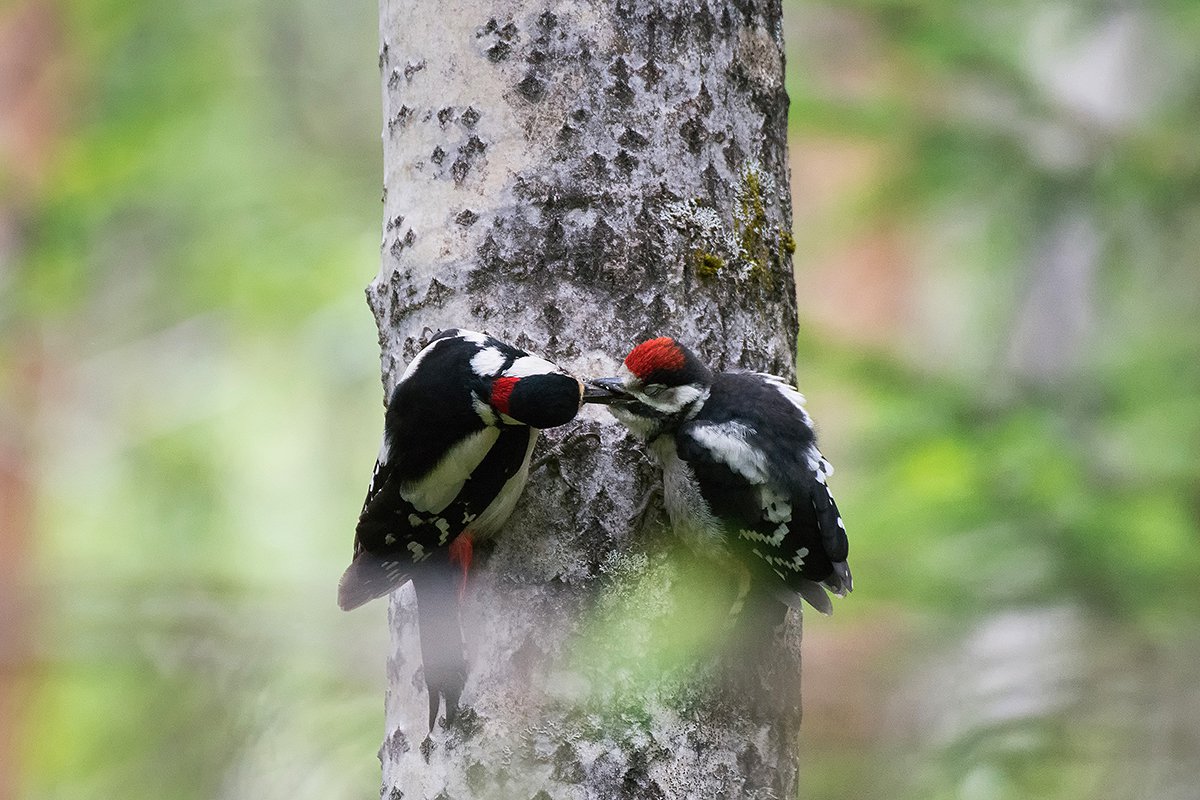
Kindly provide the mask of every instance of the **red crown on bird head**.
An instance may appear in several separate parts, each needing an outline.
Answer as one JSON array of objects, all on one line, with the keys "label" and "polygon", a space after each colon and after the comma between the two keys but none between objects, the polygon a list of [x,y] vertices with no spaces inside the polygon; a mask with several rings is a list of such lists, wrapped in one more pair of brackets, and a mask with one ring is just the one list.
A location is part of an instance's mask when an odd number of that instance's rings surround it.
[{"label": "red crown on bird head", "polygon": [[685,353],[671,337],[661,337],[646,341],[638,345],[629,353],[624,362],[625,366],[641,380],[657,371],[672,371],[682,369],[686,361]]}]

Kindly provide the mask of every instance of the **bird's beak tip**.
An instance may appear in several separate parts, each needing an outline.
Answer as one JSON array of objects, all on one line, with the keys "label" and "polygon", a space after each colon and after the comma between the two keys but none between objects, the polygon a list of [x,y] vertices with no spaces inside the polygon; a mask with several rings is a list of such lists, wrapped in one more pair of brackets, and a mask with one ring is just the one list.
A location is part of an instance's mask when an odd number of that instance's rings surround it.
[{"label": "bird's beak tip", "polygon": [[610,404],[628,399],[628,395],[624,390],[619,378],[598,378],[584,381],[583,403]]}]

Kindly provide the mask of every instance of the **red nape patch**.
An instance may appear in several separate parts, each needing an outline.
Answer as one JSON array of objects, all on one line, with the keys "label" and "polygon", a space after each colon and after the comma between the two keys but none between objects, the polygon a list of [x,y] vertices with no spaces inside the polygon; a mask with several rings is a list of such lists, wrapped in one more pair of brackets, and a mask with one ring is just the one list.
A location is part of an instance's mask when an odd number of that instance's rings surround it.
[{"label": "red nape patch", "polygon": [[685,357],[683,352],[671,337],[661,337],[646,341],[636,346],[625,359],[625,366],[635,375],[643,379],[652,373],[660,370],[669,371],[681,369],[685,363]]},{"label": "red nape patch", "polygon": [[516,377],[502,377],[496,379],[492,385],[492,391],[490,401],[491,406],[502,414],[509,414],[509,403],[511,395],[517,383],[520,379]]}]

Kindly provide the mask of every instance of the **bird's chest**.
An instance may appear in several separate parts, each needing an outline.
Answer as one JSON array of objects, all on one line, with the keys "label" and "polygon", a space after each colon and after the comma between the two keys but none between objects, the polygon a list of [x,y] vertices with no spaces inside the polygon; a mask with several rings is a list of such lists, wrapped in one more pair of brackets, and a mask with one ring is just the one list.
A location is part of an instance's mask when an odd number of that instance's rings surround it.
[{"label": "bird's chest", "polygon": [[662,436],[650,443],[650,449],[662,465],[664,504],[674,530],[688,545],[701,552],[718,553],[724,550],[722,525],[712,512],[702,493],[692,468],[678,456],[674,441],[669,436]]}]

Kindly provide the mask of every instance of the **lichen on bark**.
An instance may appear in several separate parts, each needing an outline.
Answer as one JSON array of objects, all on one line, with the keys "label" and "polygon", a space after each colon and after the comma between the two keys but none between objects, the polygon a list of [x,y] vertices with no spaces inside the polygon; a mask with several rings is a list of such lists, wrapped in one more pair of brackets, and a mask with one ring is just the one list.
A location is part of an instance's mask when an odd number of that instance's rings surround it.
[{"label": "lichen on bark", "polygon": [[[381,268],[367,295],[379,324],[385,385],[390,386],[431,332],[450,325],[478,328],[543,354],[579,374],[610,374],[629,347],[650,335],[675,335],[721,368],[739,366],[793,376],[795,306],[788,248],[791,210],[786,188],[786,112],[779,2],[575,2],[568,4],[442,2],[435,8],[383,0],[380,61],[384,101],[385,199]],[[753,668],[720,654],[726,641],[746,650],[719,599],[732,589],[727,573],[677,552],[657,505],[640,517],[637,508],[658,475],[643,453],[603,411],[588,410],[574,424],[543,436],[526,496],[471,585],[463,611],[471,667],[462,719],[427,738],[410,589],[392,600],[393,655],[389,662],[383,796],[464,798],[781,797],[794,796],[799,712],[799,620],[759,619]],[[711,242],[679,214],[689,202],[708,221]],[[708,253],[712,275],[697,275],[695,253]],[[747,200],[747,175],[754,175],[758,193]],[[708,632],[677,642],[679,631]]]}]

